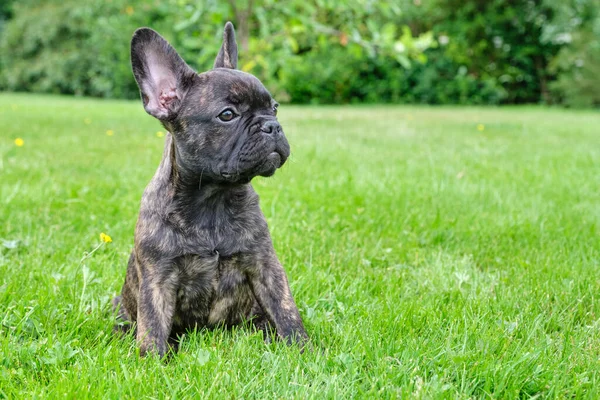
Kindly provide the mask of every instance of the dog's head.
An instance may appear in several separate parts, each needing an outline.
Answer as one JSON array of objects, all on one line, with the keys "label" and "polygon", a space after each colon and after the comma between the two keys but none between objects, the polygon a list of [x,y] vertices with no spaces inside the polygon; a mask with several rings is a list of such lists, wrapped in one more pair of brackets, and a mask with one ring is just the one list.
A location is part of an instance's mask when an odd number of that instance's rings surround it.
[{"label": "dog's head", "polygon": [[260,81],[253,75],[237,70],[237,47],[233,25],[228,22],[225,26],[222,46],[216,59],[212,70],[198,74],[187,65],[168,42],[157,33],[149,28],[141,28],[134,33],[131,45],[131,57],[133,73],[140,89],[145,110],[160,121],[174,136],[176,164],[187,172],[200,178],[221,182],[247,182],[257,175],[270,176],[283,165],[289,155],[290,149],[281,127],[276,118],[278,105]]}]

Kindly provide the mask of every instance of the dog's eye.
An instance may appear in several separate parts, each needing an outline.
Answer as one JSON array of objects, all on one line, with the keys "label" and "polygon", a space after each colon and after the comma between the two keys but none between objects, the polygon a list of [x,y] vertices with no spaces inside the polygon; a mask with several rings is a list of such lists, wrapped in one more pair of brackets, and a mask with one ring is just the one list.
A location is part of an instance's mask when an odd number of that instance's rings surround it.
[{"label": "dog's eye", "polygon": [[227,122],[233,120],[236,115],[235,114],[232,110],[228,109],[226,109],[219,114],[218,117],[221,121]]},{"label": "dog's eye", "polygon": [[276,104],[273,106],[273,111],[275,115],[277,115],[278,107],[280,105]]}]

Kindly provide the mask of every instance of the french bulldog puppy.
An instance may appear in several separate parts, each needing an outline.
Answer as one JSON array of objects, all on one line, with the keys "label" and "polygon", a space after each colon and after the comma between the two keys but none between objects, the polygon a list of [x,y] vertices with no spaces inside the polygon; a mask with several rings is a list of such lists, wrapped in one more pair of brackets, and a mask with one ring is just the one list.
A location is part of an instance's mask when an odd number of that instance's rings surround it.
[{"label": "french bulldog puppy", "polygon": [[229,22],[225,25],[223,41],[212,70],[199,74],[189,67],[166,40],[150,28],[141,28],[134,33],[131,44],[131,57],[133,73],[139,86],[145,111],[160,121],[168,132],[161,163],[143,195],[135,235],[135,245],[129,261],[122,293],[112,301],[121,320],[116,329],[135,326],[141,356],[152,351],[164,356],[177,336],[188,329],[234,325],[249,320],[259,329],[274,330],[279,338],[302,347],[308,339],[283,268],[275,253],[265,218],[259,207],[259,198],[249,182],[256,176],[270,176],[284,164],[290,153],[289,145],[276,117],[278,104],[255,76],[237,70],[237,47],[233,25]]}]

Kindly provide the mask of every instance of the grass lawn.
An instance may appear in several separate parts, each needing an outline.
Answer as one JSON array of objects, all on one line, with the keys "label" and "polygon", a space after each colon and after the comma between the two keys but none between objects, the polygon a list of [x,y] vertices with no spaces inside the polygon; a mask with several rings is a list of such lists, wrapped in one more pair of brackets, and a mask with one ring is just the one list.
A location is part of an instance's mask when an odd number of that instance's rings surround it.
[{"label": "grass lawn", "polygon": [[[122,287],[142,191],[160,162],[164,138],[156,134],[163,128],[142,110],[141,102],[108,101],[0,93],[0,398],[319,398],[526,398],[540,394],[545,398],[600,398],[600,113],[528,107],[501,108],[419,107],[280,107],[280,118],[292,147],[292,158],[273,178],[254,180],[279,255],[316,351],[302,355],[281,343],[265,344],[261,335],[246,328],[192,332],[184,338],[179,352],[168,364],[154,357],[138,359],[133,338],[115,339],[109,301]],[[111,235],[113,243],[101,244],[101,232]]]}]

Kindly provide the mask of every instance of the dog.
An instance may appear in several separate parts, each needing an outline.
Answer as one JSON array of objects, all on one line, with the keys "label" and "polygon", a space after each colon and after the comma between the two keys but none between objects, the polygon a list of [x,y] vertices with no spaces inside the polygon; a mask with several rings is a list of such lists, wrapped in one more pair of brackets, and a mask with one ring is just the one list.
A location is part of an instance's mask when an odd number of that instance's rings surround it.
[{"label": "dog", "polygon": [[211,70],[199,74],[189,67],[167,41],[152,29],[140,28],[134,33],[131,43],[131,64],[146,112],[160,121],[167,131],[162,161],[143,194],[135,233],[134,248],[129,258],[125,281],[120,295],[113,300],[119,322],[114,329],[125,331],[133,325],[141,357],[151,352],[163,356],[176,346],[178,336],[190,329],[234,326],[248,320],[258,329],[271,333],[291,344],[296,343],[303,349],[308,337],[290,290],[285,272],[275,253],[266,220],[259,206],[259,198],[249,182],[256,176],[271,176],[284,164],[290,153],[290,146],[276,117],[278,104],[259,80],[250,74],[237,70],[237,45],[233,25],[229,22],[225,25],[222,45]]}]

